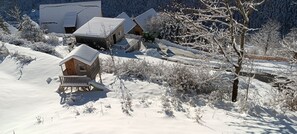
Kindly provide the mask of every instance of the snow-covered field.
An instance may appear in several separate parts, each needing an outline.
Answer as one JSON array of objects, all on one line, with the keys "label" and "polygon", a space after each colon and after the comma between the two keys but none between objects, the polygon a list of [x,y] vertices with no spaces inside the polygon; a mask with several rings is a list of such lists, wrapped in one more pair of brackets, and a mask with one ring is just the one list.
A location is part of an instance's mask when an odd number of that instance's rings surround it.
[{"label": "snow-covered field", "polygon": [[[110,91],[102,91],[80,92],[64,94],[58,94],[56,91],[59,86],[58,76],[62,74],[58,64],[61,59],[50,55],[34,51],[28,48],[20,47],[9,44],[4,44],[12,52],[16,52],[36,59],[29,64],[21,67],[16,60],[9,56],[4,59],[0,64],[0,134],[60,134],[96,134],[100,133],[107,134],[164,134],[168,133],[172,134],[223,133],[297,133],[297,113],[290,112],[282,113],[277,110],[264,106],[274,98],[272,85],[253,79],[250,91],[250,96],[253,100],[254,109],[249,114],[242,112],[238,109],[240,101],[234,104],[230,102],[223,102],[212,105],[201,99],[201,107],[196,107],[184,106],[188,112],[180,112],[174,111],[174,117],[167,117],[162,110],[162,105],[161,98],[164,91],[164,87],[160,85],[138,80],[130,81],[124,81],[124,85],[129,89],[132,95],[132,107],[133,111],[130,117],[122,112],[120,100],[120,82],[113,74],[102,74],[103,82]],[[163,60],[144,55],[135,55],[138,59],[158,62]],[[200,124],[195,121],[196,113],[195,110],[199,110],[198,114],[201,116]],[[269,63],[262,66],[259,62],[259,66],[273,68]],[[103,54],[99,54],[100,58],[110,56]],[[69,98],[75,98],[75,102],[70,103]],[[59,48],[60,52],[64,52],[64,48]],[[116,58],[123,59],[123,57],[117,55]],[[66,102],[72,105],[65,105]]]}]

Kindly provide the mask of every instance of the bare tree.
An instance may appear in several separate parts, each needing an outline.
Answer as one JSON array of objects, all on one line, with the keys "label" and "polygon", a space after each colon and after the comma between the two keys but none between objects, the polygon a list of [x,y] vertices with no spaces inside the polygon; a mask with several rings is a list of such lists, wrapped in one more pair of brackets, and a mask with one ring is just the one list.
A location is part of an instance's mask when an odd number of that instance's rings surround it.
[{"label": "bare tree", "polygon": [[280,32],[279,31],[280,27],[281,27],[279,22],[273,20],[269,20],[267,23],[262,26],[262,28],[251,36],[251,43],[256,46],[257,46],[263,50],[265,56],[266,54],[267,56],[267,52],[272,49],[275,48],[279,48],[280,46],[280,45],[279,41],[281,40],[280,36]]},{"label": "bare tree", "polygon": [[281,42],[284,47],[285,47],[287,52],[291,55],[292,55],[291,57],[293,61],[296,61],[297,59],[297,28],[292,28],[290,31],[285,37],[282,42]]},{"label": "bare tree", "polygon": [[[265,0],[200,0],[204,7],[205,8],[200,9],[196,9],[188,8],[180,9],[190,13],[181,17],[183,21],[192,23],[192,28],[200,29],[198,31],[203,31],[207,34],[202,35],[208,40],[210,45],[216,45],[220,51],[224,56],[229,63],[234,67],[233,71],[235,75],[233,82],[232,101],[235,102],[237,101],[238,90],[239,78],[242,67],[245,54],[246,34],[249,30],[250,15],[255,11],[257,6],[262,4]],[[230,48],[227,47],[230,46]]]}]

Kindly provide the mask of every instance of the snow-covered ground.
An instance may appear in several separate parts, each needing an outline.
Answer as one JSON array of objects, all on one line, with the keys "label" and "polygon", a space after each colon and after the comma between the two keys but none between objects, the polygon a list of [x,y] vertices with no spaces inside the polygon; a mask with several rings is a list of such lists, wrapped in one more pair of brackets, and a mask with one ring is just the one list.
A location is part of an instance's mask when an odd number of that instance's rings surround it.
[{"label": "snow-covered ground", "polygon": [[[212,105],[202,100],[200,107],[191,107],[187,105],[184,106],[188,112],[180,112],[174,111],[174,117],[167,117],[162,110],[162,106],[161,97],[164,92],[164,87],[160,85],[138,80],[130,81],[123,81],[127,89],[129,89],[132,95],[132,105],[133,111],[130,117],[122,112],[120,100],[120,82],[113,74],[103,74],[103,83],[109,88],[110,92],[102,91],[78,92],[71,94],[58,94],[56,91],[59,86],[58,76],[62,74],[58,64],[61,59],[50,55],[34,51],[28,48],[19,47],[9,44],[4,45],[12,52],[16,52],[37,59],[21,68],[17,61],[9,56],[4,59],[0,64],[0,133],[7,134],[19,133],[32,134],[57,134],[61,133],[90,134],[106,133],[113,134],[156,134],[154,133],[171,134],[222,133],[297,133],[297,114],[292,112],[281,113],[264,106],[274,97],[272,85],[253,79],[250,91],[250,98],[253,99],[254,108],[249,114],[240,112],[238,108],[239,103],[223,102]],[[144,55],[134,55],[137,59],[158,62],[164,62],[163,60]],[[202,116],[199,124],[195,120],[196,112],[193,110],[199,110],[198,114]],[[119,59],[129,59],[129,56],[123,56],[119,53],[114,56]],[[67,52],[65,48],[61,47],[58,49],[62,56]],[[272,68],[269,62],[259,66]],[[101,58],[110,56],[103,54],[99,54]],[[69,98],[76,98],[71,104]]]}]

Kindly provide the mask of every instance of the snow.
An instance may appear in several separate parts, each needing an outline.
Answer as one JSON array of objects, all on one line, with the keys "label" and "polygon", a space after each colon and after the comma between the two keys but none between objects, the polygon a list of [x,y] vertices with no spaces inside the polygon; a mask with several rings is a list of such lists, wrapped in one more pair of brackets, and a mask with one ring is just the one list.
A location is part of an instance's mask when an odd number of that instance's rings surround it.
[{"label": "snow", "polygon": [[124,24],[124,30],[125,34],[126,34],[132,30],[136,25],[136,23],[124,12],[123,12],[116,17],[116,18],[120,18],[125,19]]},{"label": "snow", "polygon": [[152,8],[150,9],[145,12],[141,14],[136,17],[135,18],[135,22],[145,31],[147,30],[146,26],[148,22],[152,17],[157,16],[157,12],[153,9]]},{"label": "snow", "polygon": [[11,34],[16,34],[18,30],[16,30],[18,29],[8,23],[5,22],[5,23],[8,27],[9,30]]},{"label": "snow", "polygon": [[119,27],[124,23],[124,19],[113,18],[95,17],[93,18],[81,27],[74,32],[73,35],[78,36],[82,36],[102,38],[106,38],[107,37],[111,34]]},{"label": "snow", "polygon": [[96,50],[84,44],[81,45],[77,47],[68,54],[59,64],[60,65],[61,65],[73,58],[78,60],[90,66],[92,65],[97,58],[99,54],[100,53]]},{"label": "snow", "polygon": [[62,33],[66,32],[64,30],[64,23],[65,17],[69,17],[66,15],[71,12],[76,14],[77,15],[76,28],[78,28],[85,24],[87,22],[94,17],[100,17],[102,16],[101,5],[101,1],[92,1],[88,2],[78,2],[72,3],[52,4],[44,4],[39,6],[40,17],[39,21],[41,27],[48,29],[48,32]]},{"label": "snow", "polygon": [[146,50],[145,51],[145,55],[157,58],[162,58],[162,57],[158,51],[156,50],[158,49],[148,49]]},{"label": "snow", "polygon": [[[285,113],[275,111],[275,110],[264,105],[274,98],[272,94],[273,87],[269,84],[253,79],[250,88],[250,92],[249,99],[255,106],[251,112],[253,114],[243,113],[239,112],[237,108],[240,103],[223,102],[213,105],[201,102],[201,106],[193,107],[186,105],[183,107],[191,111],[199,109],[202,116],[200,124],[195,122],[195,113],[180,112],[174,111],[175,117],[171,118],[166,116],[162,110],[161,96],[164,92],[164,86],[145,81],[133,80],[134,81],[122,80],[123,84],[131,91],[133,109],[132,116],[125,115],[122,111],[120,99],[121,93],[120,89],[121,83],[113,74],[102,74],[103,83],[110,91],[99,91],[66,93],[65,96],[56,92],[59,86],[58,76],[62,73],[59,66],[60,58],[39,52],[34,51],[30,49],[9,44],[4,44],[10,52],[18,52],[21,54],[35,58],[37,59],[20,69],[18,62],[8,56],[0,64],[0,134],[7,134],[18,133],[41,134],[63,133],[90,134],[104,133],[115,134],[153,134],[155,133],[186,134],[209,133],[207,134],[228,133],[297,133],[297,114],[289,111]],[[151,61],[155,63],[162,62],[169,65],[171,62],[144,55],[135,55],[137,59]],[[70,101],[69,97],[76,100],[72,105],[64,104]],[[87,112],[86,109],[92,107],[96,109],[92,112]],[[106,58],[111,56],[101,53],[100,56]],[[120,56],[115,56],[116,59],[124,59]],[[51,83],[46,81],[51,78]],[[245,90],[240,90],[240,95]],[[21,74],[21,79],[17,80]]]}]

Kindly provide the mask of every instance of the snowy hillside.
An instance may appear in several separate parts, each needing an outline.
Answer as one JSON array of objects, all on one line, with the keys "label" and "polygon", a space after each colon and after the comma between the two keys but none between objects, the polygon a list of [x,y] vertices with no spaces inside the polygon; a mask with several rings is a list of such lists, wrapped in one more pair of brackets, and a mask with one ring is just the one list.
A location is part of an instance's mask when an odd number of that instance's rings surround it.
[{"label": "snowy hillside", "polygon": [[[115,75],[104,73],[102,79],[109,91],[102,91],[80,92],[60,94],[56,92],[60,84],[58,78],[61,73],[60,67],[58,65],[61,59],[54,56],[34,51],[30,49],[9,44],[5,44],[10,53],[18,53],[26,56],[30,56],[33,60],[28,64],[21,66],[20,62],[14,56],[8,56],[2,61],[0,61],[0,83],[1,87],[0,98],[0,133],[7,134],[18,133],[41,134],[65,133],[88,134],[106,133],[113,134],[137,134],[141,133],[145,134],[160,133],[164,134],[168,133],[173,134],[220,133],[297,133],[297,114],[292,112],[283,113],[276,109],[271,108],[267,105],[274,97],[272,85],[253,79],[252,81],[250,97],[253,101],[248,104],[254,108],[248,113],[240,111],[240,102],[234,103],[224,101],[217,103],[211,103],[210,100],[202,96],[197,97],[197,107],[192,107],[191,104],[181,104],[185,111],[174,111],[174,117],[169,117],[164,113],[162,97],[164,95],[166,87],[146,81],[124,79],[118,80]],[[122,94],[121,91],[123,85],[129,90],[132,95],[132,107],[131,116],[122,112],[121,99]],[[134,57],[142,62],[144,60],[148,62],[170,64],[178,64],[173,62],[163,60],[140,54]],[[131,59],[123,55],[119,54],[114,57],[118,60],[124,60]],[[111,56],[102,53],[98,56],[103,59],[107,59]]]}]

